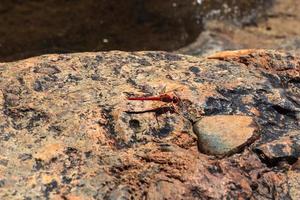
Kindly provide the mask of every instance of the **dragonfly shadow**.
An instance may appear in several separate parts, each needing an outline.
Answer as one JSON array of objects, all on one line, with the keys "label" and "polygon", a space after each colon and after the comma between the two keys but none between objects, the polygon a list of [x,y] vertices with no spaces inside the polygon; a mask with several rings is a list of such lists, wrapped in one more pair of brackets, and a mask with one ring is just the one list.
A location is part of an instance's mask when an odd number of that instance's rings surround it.
[{"label": "dragonfly shadow", "polygon": [[163,106],[161,107],[160,107],[152,109],[140,111],[125,111],[125,113],[130,114],[139,114],[148,113],[152,112],[153,113],[157,116],[159,116],[163,114],[170,113],[177,113],[175,108],[173,107],[175,106]]}]

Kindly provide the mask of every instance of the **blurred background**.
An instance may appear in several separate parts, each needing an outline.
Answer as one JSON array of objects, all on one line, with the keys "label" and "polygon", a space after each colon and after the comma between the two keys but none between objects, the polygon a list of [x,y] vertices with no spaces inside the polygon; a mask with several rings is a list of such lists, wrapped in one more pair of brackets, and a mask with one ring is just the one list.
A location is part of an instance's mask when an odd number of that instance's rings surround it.
[{"label": "blurred background", "polygon": [[297,51],[300,49],[300,0],[124,0],[120,1],[114,0],[1,0],[0,5],[0,62],[11,61],[48,53],[56,53],[115,50],[133,51],[148,50],[161,50],[193,55],[206,55],[216,51],[246,48],[264,48],[281,49]]}]

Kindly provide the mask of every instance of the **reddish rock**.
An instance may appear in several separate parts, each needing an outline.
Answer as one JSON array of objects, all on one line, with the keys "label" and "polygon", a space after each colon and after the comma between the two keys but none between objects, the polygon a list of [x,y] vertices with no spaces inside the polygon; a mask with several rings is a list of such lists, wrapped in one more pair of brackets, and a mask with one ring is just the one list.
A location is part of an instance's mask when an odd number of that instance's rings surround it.
[{"label": "reddish rock", "polygon": [[299,170],[297,171],[290,171],[287,173],[288,177],[288,182],[290,190],[290,195],[291,199],[295,200],[300,198],[300,174]]},{"label": "reddish rock", "polygon": [[[124,197],[134,199],[150,198],[183,199],[288,199],[293,196],[290,191],[296,191],[297,183],[288,177],[286,171],[287,167],[275,162],[268,162],[256,149],[265,145],[269,145],[299,129],[299,106],[297,102],[299,83],[299,57],[291,54],[265,50],[253,51],[234,52],[211,59],[179,55],[162,52],[137,52],[129,53],[116,51],[111,52],[52,55],[46,55],[16,62],[0,63],[0,199],[55,199],[119,199]],[[224,127],[244,127],[249,137],[255,129],[247,127],[254,118],[260,129],[260,137],[251,145],[222,159],[199,152],[197,148],[197,137],[192,128],[199,119],[210,119],[222,115],[233,116],[239,123],[232,124],[232,120],[224,120]],[[175,91],[182,101],[171,104],[148,101],[128,101],[127,96],[153,96],[165,91]],[[157,113],[147,112],[137,113],[125,111],[143,111],[163,106],[167,107],[166,111],[177,111]],[[287,163],[289,170],[295,171],[295,159]],[[285,142],[286,148],[293,149],[293,142]]]},{"label": "reddish rock", "polygon": [[269,142],[266,143],[259,146],[255,149],[261,156],[265,161],[271,165],[273,165],[276,163],[283,161],[293,163],[297,161],[297,160],[300,156],[300,131],[292,131],[285,134],[287,135],[279,138],[279,139]]}]

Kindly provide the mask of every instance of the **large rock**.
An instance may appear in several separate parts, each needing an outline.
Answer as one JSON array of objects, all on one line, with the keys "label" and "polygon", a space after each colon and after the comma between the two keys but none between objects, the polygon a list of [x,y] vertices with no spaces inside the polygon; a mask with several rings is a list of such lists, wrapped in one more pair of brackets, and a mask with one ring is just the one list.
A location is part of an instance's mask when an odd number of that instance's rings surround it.
[{"label": "large rock", "polygon": [[[288,199],[293,196],[297,196],[297,182],[290,179],[285,170],[287,164],[293,172],[296,159],[286,163],[285,168],[276,162],[268,163],[256,149],[286,136],[299,129],[299,79],[300,59],[293,54],[262,50],[247,50],[235,52],[225,52],[205,58],[186,56],[160,52],[115,52],[46,55],[16,62],[0,63],[0,199],[144,199],[272,199]],[[217,115],[248,116],[245,123],[235,121],[235,126],[244,127],[250,124],[250,118],[255,119],[262,135],[247,148],[241,147],[238,152],[222,159],[199,152],[197,146],[197,137],[191,128],[198,120],[216,116]],[[127,96],[149,96],[172,90],[176,92],[181,101],[167,104],[159,102],[128,101]],[[142,111],[161,107],[156,113],[148,112],[133,113],[124,111]],[[234,121],[224,120],[224,126],[229,127]],[[252,130],[245,132],[251,137]]]}]

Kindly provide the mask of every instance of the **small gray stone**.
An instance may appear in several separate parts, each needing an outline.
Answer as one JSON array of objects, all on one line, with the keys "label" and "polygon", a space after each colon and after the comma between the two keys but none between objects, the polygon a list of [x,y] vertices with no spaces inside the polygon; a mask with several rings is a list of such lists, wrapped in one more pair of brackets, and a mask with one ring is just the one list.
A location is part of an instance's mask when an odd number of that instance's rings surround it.
[{"label": "small gray stone", "polygon": [[214,155],[228,155],[236,152],[246,145],[254,141],[257,137],[256,131],[257,127],[254,122],[252,118],[248,116],[230,115],[218,115],[212,116],[205,117],[200,120],[194,125],[193,129],[198,138],[198,146],[200,151],[207,154]]}]

